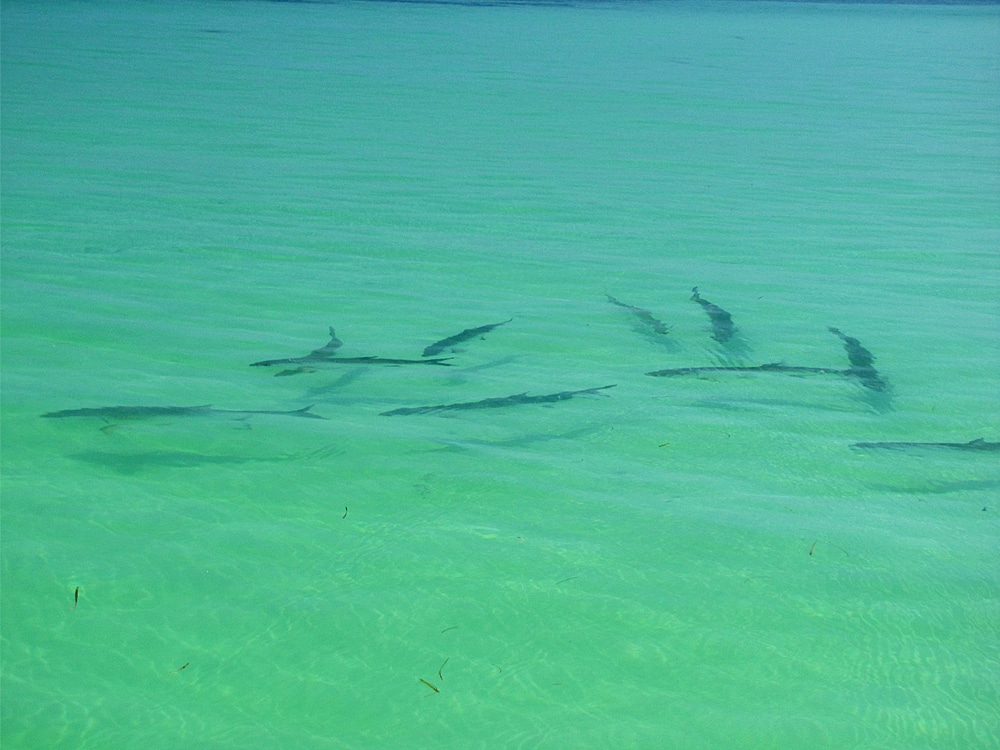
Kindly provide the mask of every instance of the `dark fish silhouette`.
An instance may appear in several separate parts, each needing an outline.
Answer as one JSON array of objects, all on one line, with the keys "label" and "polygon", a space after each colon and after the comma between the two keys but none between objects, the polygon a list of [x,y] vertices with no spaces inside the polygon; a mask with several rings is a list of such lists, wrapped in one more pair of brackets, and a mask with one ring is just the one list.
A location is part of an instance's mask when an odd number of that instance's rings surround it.
[{"label": "dark fish silhouette", "polygon": [[780,363],[770,363],[757,366],[719,366],[697,367],[667,369],[645,373],[650,376],[659,377],[677,376],[699,374],[705,372],[733,371],[746,372],[772,372],[795,373],[812,373],[846,375],[850,374],[850,370],[842,370],[831,368],[824,368],[797,366],[787,366]]},{"label": "dark fish silhouette", "polygon": [[826,374],[837,375],[858,380],[861,385],[871,390],[883,392],[889,390],[888,385],[873,368],[865,368],[853,367],[842,370],[833,368],[798,366],[790,366],[779,363],[770,363],[757,366],[720,366],[676,368],[647,372],[647,376],[664,377],[691,375],[709,372],[769,372],[793,374]]},{"label": "dark fish silhouette", "polygon": [[1000,442],[986,442],[982,437],[965,443],[943,442],[863,442],[852,444],[851,448],[872,449],[887,449],[898,450],[928,448],[942,448],[967,451],[984,451],[995,452],[1000,451]]},{"label": "dark fish silhouette", "polygon": [[336,356],[336,351],[342,346],[342,342],[337,338],[333,327],[331,325],[329,332],[331,339],[326,345],[311,352],[307,355],[300,357],[268,360],[252,363],[251,366],[267,366],[275,364],[284,364],[318,362],[328,362]]},{"label": "dark fish silhouette", "polygon": [[627,304],[620,301],[610,295],[606,295],[609,302],[615,305],[629,310],[640,321],[653,332],[659,334],[668,334],[673,326],[667,326],[659,320],[654,317],[648,310]]},{"label": "dark fish silhouette", "polygon": [[731,314],[700,296],[697,285],[691,289],[693,293],[691,299],[701,305],[710,318],[713,332],[713,338],[720,343],[724,343],[732,339],[737,329],[732,321]]},{"label": "dark fish silhouette", "polygon": [[[844,369],[796,366],[789,366],[778,363],[772,363],[755,366],[725,366],[666,369],[647,373],[647,375],[659,377],[689,375],[707,372],[735,371],[740,372],[776,372],[793,374],[802,373],[835,374],[854,379],[862,386],[875,392],[886,392],[890,390],[889,385],[873,366],[875,358],[856,338],[847,336],[838,329],[830,326],[829,330],[843,340],[851,367]],[[706,302],[699,297],[695,286],[693,298],[705,307]]]},{"label": "dark fish silhouette", "polygon": [[292,416],[316,419],[327,419],[319,415],[311,413],[312,405],[296,410],[285,411],[275,410],[237,410],[215,409],[208,405],[182,407],[178,406],[114,406],[65,410],[46,413],[40,416],[47,418],[65,418],[72,417],[101,418],[107,420],[135,420],[159,417],[187,417],[221,415],[231,415],[250,416],[258,414]]},{"label": "dark fish silhouette", "polygon": [[249,366],[261,366],[265,367],[277,365],[292,364],[302,365],[299,368],[280,372],[276,375],[289,375],[316,371],[318,365],[335,364],[369,364],[392,365],[417,364],[431,364],[444,365],[448,358],[443,358],[428,360],[424,359],[418,360],[383,358],[374,356],[347,358],[337,357],[336,352],[343,344],[335,335],[334,328],[330,326],[329,331],[331,339],[326,345],[302,357],[282,358],[254,362]]},{"label": "dark fish silhouette", "polygon": [[875,359],[874,355],[861,345],[858,339],[845,335],[838,329],[834,327],[829,327],[829,331],[839,337],[843,341],[851,367],[845,373],[858,379],[862,386],[874,391],[885,391],[889,388],[888,384],[873,366]]},{"label": "dark fish silhouette", "polygon": [[861,344],[858,339],[845,335],[837,327],[828,327],[829,331],[839,337],[843,342],[850,362],[853,367],[872,367],[875,357],[865,348]]},{"label": "dark fish silhouette", "polygon": [[330,341],[322,347],[319,348],[302,357],[268,360],[252,363],[251,366],[267,366],[275,364],[284,364],[316,362],[325,362],[333,359],[336,355],[336,351],[342,346],[342,342],[337,338],[333,326],[329,327]]},{"label": "dark fish silhouette", "polygon": [[429,357],[437,354],[458,344],[485,334],[500,326],[510,322],[512,318],[505,321],[493,324],[486,325],[475,328],[466,329],[459,333],[450,337],[443,339],[428,346],[424,350],[422,356]]},{"label": "dark fish silhouette", "polygon": [[434,413],[443,411],[500,408],[511,406],[527,404],[550,403],[566,400],[582,394],[592,394],[616,386],[612,384],[601,387],[572,391],[567,391],[540,396],[529,396],[524,393],[503,397],[489,398],[478,401],[439,405],[396,409],[382,413],[381,416],[388,416],[422,414]]},{"label": "dark fish silhouette", "polygon": [[[275,376],[288,376],[302,373],[315,372],[327,365],[347,365],[351,364],[368,365],[407,365],[414,364],[452,366],[448,363],[451,358],[441,358],[416,360],[383,358],[374,356],[366,357],[344,358],[341,357],[321,360],[313,360],[294,369],[279,371]],[[277,364],[297,363],[301,360],[294,359],[290,360],[269,360],[250,364],[252,366],[269,366]]]}]

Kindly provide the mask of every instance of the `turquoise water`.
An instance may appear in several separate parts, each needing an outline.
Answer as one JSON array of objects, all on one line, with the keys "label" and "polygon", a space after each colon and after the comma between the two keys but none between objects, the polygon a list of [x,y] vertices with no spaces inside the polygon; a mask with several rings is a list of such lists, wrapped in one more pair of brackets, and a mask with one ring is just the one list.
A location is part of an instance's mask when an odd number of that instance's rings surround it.
[{"label": "turquoise water", "polygon": [[[724,2],[485,6],[377,3],[139,2],[11,2],[2,13],[2,387],[2,740],[5,748],[994,748],[1000,746],[999,454],[950,448],[858,449],[853,443],[1000,441],[1000,8]],[[326,343],[330,325],[344,343],[337,356],[419,359],[424,347],[464,329],[512,320],[448,353],[451,366],[347,364],[281,378],[253,361],[304,355]],[[845,370],[849,359],[833,325],[871,352],[886,390],[838,374],[726,371],[649,378],[655,369],[769,364]],[[326,420],[262,414],[42,419],[43,412],[118,405],[202,406],[234,410],[295,410],[309,405]],[[561,401],[386,417],[394,409],[611,386]],[[737,336],[717,342],[693,286],[732,316]],[[673,327],[661,335],[607,294]]]}]

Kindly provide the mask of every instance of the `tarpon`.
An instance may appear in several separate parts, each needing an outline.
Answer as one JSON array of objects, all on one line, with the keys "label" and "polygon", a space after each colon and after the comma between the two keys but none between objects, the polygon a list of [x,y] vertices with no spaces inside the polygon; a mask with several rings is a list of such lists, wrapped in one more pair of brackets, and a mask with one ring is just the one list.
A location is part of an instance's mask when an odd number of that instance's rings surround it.
[{"label": "tarpon", "polygon": [[630,305],[622,302],[610,295],[606,295],[609,302],[617,306],[627,309],[650,330],[655,333],[664,335],[668,334],[673,326],[667,326],[662,322],[653,316],[649,311],[642,308]]},{"label": "tarpon", "polygon": [[373,356],[346,358],[336,356],[336,351],[342,346],[342,342],[337,338],[333,327],[329,327],[329,331],[331,338],[327,344],[301,357],[296,357],[272,359],[254,362],[250,366],[299,365],[299,368],[280,372],[276,375],[288,375],[315,371],[315,365],[336,364],[375,364],[386,365],[429,364],[446,365],[447,358],[413,360],[409,359],[396,359]]},{"label": "tarpon", "polygon": [[486,325],[475,328],[466,329],[459,333],[431,344],[424,349],[422,356],[429,357],[440,353],[445,350],[453,347],[458,344],[485,334],[500,326],[510,322],[512,318],[505,321],[493,324]]},{"label": "tarpon", "polygon": [[713,332],[713,338],[720,343],[724,343],[732,339],[737,329],[732,321],[731,314],[700,296],[697,285],[691,289],[693,293],[691,299],[701,305],[710,318]]},{"label": "tarpon", "polygon": [[[843,370],[832,368],[793,366],[788,366],[781,363],[772,363],[756,366],[723,366],[665,369],[645,374],[658,377],[688,375],[709,372],[731,371],[744,372],[762,371],[767,372],[835,374],[854,379],[862,386],[872,391],[883,392],[889,391],[889,385],[872,365],[875,358],[857,339],[847,336],[837,329],[830,326],[830,331],[843,340],[851,366]],[[704,305],[705,300],[697,300]],[[697,286],[694,290],[697,298]]]},{"label": "tarpon", "polygon": [[278,415],[320,419],[326,418],[310,412],[314,405],[295,410],[286,411],[274,410],[237,410],[215,409],[210,405],[194,406],[113,406],[65,410],[46,413],[40,416],[47,418],[65,418],[70,417],[101,418],[107,420],[136,420],[160,417],[190,417],[220,415],[238,415],[242,416],[263,415]]},{"label": "tarpon", "polygon": [[[450,358],[423,359],[419,360],[383,358],[374,356],[345,358],[340,357],[327,359],[310,360],[296,368],[278,372],[275,376],[286,376],[317,371],[326,365],[347,365],[351,364],[368,365],[407,365],[411,364],[451,366],[449,362]],[[298,359],[281,359],[252,363],[251,366],[269,366],[278,364],[295,363],[302,362]]]},{"label": "tarpon", "polygon": [[885,391],[889,388],[888,384],[873,366],[875,358],[856,338],[845,335],[837,328],[829,326],[828,330],[840,338],[843,342],[851,366],[846,372],[851,376],[857,378],[863,386],[875,391]]},{"label": "tarpon", "polygon": [[861,345],[860,341],[856,338],[845,335],[837,327],[828,327],[829,331],[839,337],[843,342],[851,365],[855,367],[871,367],[875,359],[874,355]]},{"label": "tarpon", "polygon": [[479,401],[429,406],[396,409],[381,413],[382,416],[408,415],[434,413],[443,411],[500,408],[511,406],[527,404],[550,403],[566,400],[582,394],[594,394],[598,392],[616,386],[612,384],[601,387],[572,391],[567,391],[539,396],[528,396],[526,392],[505,397],[488,398]]},{"label": "tarpon", "polygon": [[332,326],[329,326],[329,333],[331,338],[328,343],[304,356],[300,357],[269,360],[254,363],[250,366],[267,366],[275,364],[296,364],[312,362],[324,362],[333,359],[336,355],[336,351],[342,346],[342,342],[338,339]]},{"label": "tarpon", "polygon": [[986,442],[982,437],[965,443],[945,442],[863,442],[852,444],[851,448],[872,449],[886,449],[901,450],[915,448],[941,448],[968,451],[984,451],[995,452],[1000,451],[1000,442]]},{"label": "tarpon", "polygon": [[322,347],[317,349],[302,357],[268,360],[252,363],[251,366],[268,366],[276,364],[296,364],[314,362],[324,362],[329,361],[336,356],[336,350],[342,346],[342,342],[337,338],[333,327],[331,325],[329,332],[331,339],[327,344]]},{"label": "tarpon", "polygon": [[797,366],[789,366],[778,363],[769,363],[757,366],[719,366],[697,367],[667,369],[645,373],[650,376],[661,377],[692,375],[708,372],[733,371],[742,372],[767,372],[835,374],[845,376],[850,375],[850,370],[842,370],[831,368],[824,368]]}]

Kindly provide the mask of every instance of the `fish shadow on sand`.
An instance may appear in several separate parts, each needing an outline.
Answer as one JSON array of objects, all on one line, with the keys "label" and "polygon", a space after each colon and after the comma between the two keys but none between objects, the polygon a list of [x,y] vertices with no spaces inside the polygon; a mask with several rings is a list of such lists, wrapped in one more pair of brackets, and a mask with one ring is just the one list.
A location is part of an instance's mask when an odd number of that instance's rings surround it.
[{"label": "fish shadow on sand", "polygon": [[861,442],[852,444],[851,447],[857,449],[877,449],[901,451],[914,450],[939,449],[967,452],[1000,452],[1000,442],[987,442],[982,437],[964,443],[946,442]]},{"label": "fish shadow on sand", "polygon": [[956,493],[990,492],[995,493],[996,489],[1000,487],[1000,480],[969,480],[947,481],[931,480],[919,485],[902,485],[868,484],[867,486],[874,490],[902,494],[925,495],[940,495]]},{"label": "fish shadow on sand", "polygon": [[69,454],[69,458],[96,466],[108,469],[122,475],[134,475],[156,469],[173,468],[181,468],[188,469],[209,466],[238,466],[257,462],[263,460],[250,457],[206,454],[188,451],[162,450],[122,453],[107,451],[90,450]]},{"label": "fish shadow on sand", "polygon": [[680,348],[676,341],[669,334],[673,327],[667,325],[655,317],[646,309],[625,303],[610,295],[606,295],[608,302],[630,313],[633,324],[633,330],[651,342],[674,351]]},{"label": "fish shadow on sand", "polygon": [[293,410],[242,410],[216,409],[209,405],[196,406],[112,406],[64,410],[42,414],[42,418],[70,418],[101,419],[108,427],[125,422],[152,420],[166,418],[217,417],[245,420],[257,415],[287,416],[323,420],[327,418],[311,412],[312,405]]},{"label": "fish shadow on sand", "polygon": [[340,453],[339,449],[327,447],[304,453],[288,454],[273,456],[251,456],[212,454],[189,451],[164,449],[158,450],[123,452],[91,450],[68,454],[69,458],[95,466],[107,469],[119,474],[129,476],[161,469],[194,469],[208,467],[233,467],[259,463],[273,463],[293,461],[314,458],[324,458]]}]

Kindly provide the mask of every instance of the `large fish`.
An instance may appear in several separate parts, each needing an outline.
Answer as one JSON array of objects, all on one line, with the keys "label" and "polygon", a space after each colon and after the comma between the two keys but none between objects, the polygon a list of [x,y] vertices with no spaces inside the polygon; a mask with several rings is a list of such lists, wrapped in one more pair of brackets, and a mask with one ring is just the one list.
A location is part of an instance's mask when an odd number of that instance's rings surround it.
[{"label": "large fish", "polygon": [[[328,365],[348,365],[352,364],[365,365],[431,365],[452,366],[448,363],[451,358],[422,359],[418,360],[384,358],[373,356],[363,357],[345,358],[341,357],[319,360],[311,360],[294,369],[279,371],[275,376],[284,376],[317,371]],[[250,364],[252,366],[269,366],[278,364],[299,363],[301,360],[295,359],[291,360],[269,360]]]},{"label": "large fish", "polygon": [[834,327],[829,327],[829,331],[839,337],[843,342],[851,366],[845,373],[856,378],[862,386],[874,391],[885,391],[889,389],[889,385],[872,365],[876,358],[856,338],[845,335],[838,329]]},{"label": "large fish", "polygon": [[850,362],[853,367],[872,367],[875,357],[867,349],[863,347],[858,339],[845,335],[837,327],[828,327],[829,331],[839,337],[843,342]]},{"label": "large fish", "polygon": [[311,412],[313,405],[296,410],[285,411],[275,410],[237,410],[215,409],[210,405],[200,405],[198,406],[111,406],[65,410],[41,414],[46,418],[99,418],[109,421],[139,420],[160,417],[197,417],[217,415],[236,415],[241,416],[264,415],[277,415],[301,417],[315,419],[327,419]]},{"label": "large fish", "polygon": [[697,285],[691,289],[693,293],[691,299],[701,305],[710,318],[713,332],[713,338],[720,343],[724,343],[732,339],[737,329],[732,321],[731,314],[700,296]]},{"label": "large fish", "polygon": [[324,362],[333,359],[336,355],[336,351],[342,346],[342,342],[337,338],[334,328],[330,325],[329,332],[331,338],[329,342],[323,346],[310,352],[310,353],[301,357],[268,360],[252,363],[251,366],[268,366],[276,364],[299,364],[311,362]]},{"label": "large fish", "polygon": [[539,396],[528,396],[526,392],[505,397],[488,398],[479,401],[396,409],[381,413],[382,416],[425,414],[445,411],[499,408],[527,404],[551,403],[569,399],[581,394],[592,394],[616,386],[612,384],[601,387],[572,391],[567,391]]},{"label": "large fish", "polygon": [[694,375],[706,372],[720,372],[724,371],[745,372],[777,372],[798,374],[803,373],[811,373],[848,375],[850,371],[831,368],[824,368],[797,366],[787,366],[780,363],[769,363],[757,366],[718,366],[675,368],[656,371],[645,373],[650,376],[659,377]]},{"label": "large fish", "polygon": [[458,344],[483,335],[502,325],[506,324],[512,320],[512,318],[501,322],[463,330],[462,332],[436,342],[426,347],[423,352],[422,357],[430,357],[437,354]]},{"label": "large fish", "polygon": [[278,365],[301,365],[298,368],[277,373],[277,375],[289,375],[315,371],[319,365],[340,365],[359,364],[368,365],[372,364],[386,365],[429,364],[449,366],[446,363],[449,358],[425,359],[420,360],[385,358],[373,356],[346,358],[336,356],[336,351],[342,346],[342,342],[337,338],[333,327],[329,327],[331,339],[328,343],[304,356],[298,357],[272,359],[255,362],[249,366],[257,366],[266,367]]},{"label": "large fish", "polygon": [[852,367],[845,369],[799,366],[790,366],[779,363],[769,363],[757,366],[719,366],[674,368],[648,372],[648,376],[663,377],[694,375],[710,372],[768,372],[794,374],[828,374],[837,375],[856,380],[864,387],[879,392],[888,391],[888,385],[872,367]]}]

